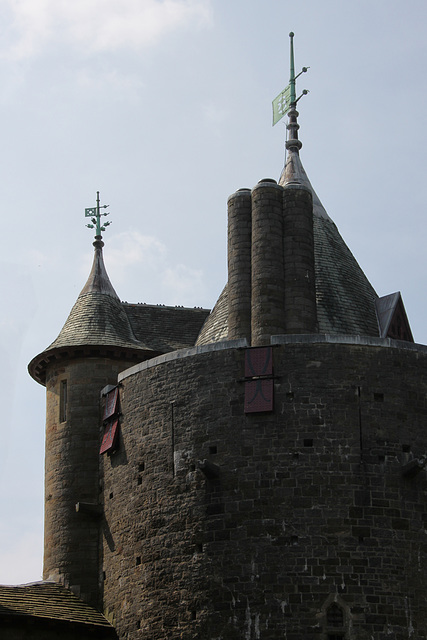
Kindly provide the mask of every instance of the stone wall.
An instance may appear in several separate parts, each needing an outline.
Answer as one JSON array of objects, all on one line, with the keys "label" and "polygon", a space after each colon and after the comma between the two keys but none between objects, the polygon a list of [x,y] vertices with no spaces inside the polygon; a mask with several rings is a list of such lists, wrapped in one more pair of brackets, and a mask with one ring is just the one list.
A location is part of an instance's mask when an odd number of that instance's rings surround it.
[{"label": "stone wall", "polygon": [[427,350],[409,349],[384,341],[366,345],[298,342],[274,346],[274,412],[244,415],[244,349],[227,349],[150,361],[122,376],[121,399],[122,413],[120,449],[103,460],[105,513],[103,529],[104,610],[115,623],[120,638],[152,640],[200,638],[204,640],[234,639],[303,640],[410,638],[416,640],[427,638],[425,471],[422,466],[427,440]]},{"label": "stone wall", "polygon": [[[131,363],[126,361],[113,361],[107,358],[88,357],[51,364],[46,373],[46,429],[44,562],[43,579],[52,579],[69,587],[84,600],[98,606],[100,602],[99,585],[99,519],[96,515],[76,511],[76,504],[80,502],[97,505],[99,500],[100,392],[104,385],[117,381],[117,374]],[[65,421],[60,415],[60,404],[61,386],[63,382],[67,382],[67,403]]]}]

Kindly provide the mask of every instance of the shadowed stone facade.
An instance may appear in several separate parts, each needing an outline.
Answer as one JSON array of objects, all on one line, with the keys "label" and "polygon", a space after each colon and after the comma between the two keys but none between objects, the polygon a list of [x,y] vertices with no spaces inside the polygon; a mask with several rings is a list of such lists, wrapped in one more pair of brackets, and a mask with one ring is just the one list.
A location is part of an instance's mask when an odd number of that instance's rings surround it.
[{"label": "shadowed stone facade", "polygon": [[[229,348],[225,343],[216,350],[192,350],[184,357],[158,358],[119,375],[122,413],[120,450],[103,460],[104,506],[104,604],[114,620],[120,637],[167,638],[280,638],[313,640],[328,639],[327,610],[332,601],[338,603],[343,614],[342,638],[427,638],[425,500],[426,480],[424,472],[409,474],[407,464],[426,450],[427,348],[378,339],[329,341],[324,337],[287,341],[286,336],[273,346],[275,410],[268,414],[244,415],[244,348]],[[201,470],[203,459],[219,467],[218,477],[211,477]]]}]

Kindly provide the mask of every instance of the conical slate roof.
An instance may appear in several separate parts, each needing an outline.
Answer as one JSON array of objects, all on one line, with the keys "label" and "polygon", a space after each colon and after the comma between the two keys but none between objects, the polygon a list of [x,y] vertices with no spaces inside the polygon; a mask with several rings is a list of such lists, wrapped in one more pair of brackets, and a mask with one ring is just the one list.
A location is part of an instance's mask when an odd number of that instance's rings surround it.
[{"label": "conical slate roof", "polygon": [[99,351],[113,350],[135,356],[138,351],[141,355],[141,360],[151,352],[156,356],[157,353],[135,338],[128,316],[110,281],[104,264],[102,252],[103,243],[99,235],[94,243],[95,250],[93,264],[89,277],[56,340],[40,354],[31,361],[28,368],[31,375],[39,382],[44,383],[45,369],[48,362],[55,359],[59,353],[77,353],[77,349],[95,348]]},{"label": "conical slate roof", "polygon": [[316,292],[319,333],[379,336],[378,324],[375,307],[375,301],[378,296],[338,231],[336,226],[328,215],[313,188],[302,165],[297,147],[289,147],[286,163],[278,184],[284,186],[294,183],[302,184],[310,189],[313,195],[313,210]]},{"label": "conical slate roof", "polygon": [[[378,296],[339,233],[336,226],[328,215],[314,190],[302,165],[299,154],[300,142],[297,138],[287,142],[287,160],[279,181],[280,185],[300,184],[310,189],[313,196],[313,215],[317,316],[319,333],[349,335],[379,336],[378,324],[375,307],[375,301]],[[228,306],[227,285],[223,291],[211,314],[207,319],[198,337],[197,344],[205,344],[227,339],[228,330],[227,326]]]},{"label": "conical slate roof", "polygon": [[113,345],[119,347],[134,349],[141,349],[145,346],[137,341],[134,335],[127,315],[110,281],[103,260],[102,249],[103,243],[100,239],[94,242],[95,251],[92,269],[88,279],[70,313],[66,322],[57,338],[47,349],[80,345]]}]

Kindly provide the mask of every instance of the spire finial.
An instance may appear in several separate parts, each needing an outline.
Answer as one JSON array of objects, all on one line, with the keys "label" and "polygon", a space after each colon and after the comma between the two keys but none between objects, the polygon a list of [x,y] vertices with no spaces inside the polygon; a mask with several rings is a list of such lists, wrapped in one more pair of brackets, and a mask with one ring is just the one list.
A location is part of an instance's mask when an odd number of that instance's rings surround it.
[{"label": "spire finial", "polygon": [[111,224],[111,222],[107,221],[101,226],[101,216],[105,216],[109,215],[109,212],[104,213],[100,213],[100,209],[106,209],[110,205],[104,205],[100,206],[99,190],[97,192],[96,207],[89,208],[85,208],[85,217],[91,217],[92,224],[87,224],[86,226],[91,229],[96,228],[95,242],[101,241],[102,237],[101,232],[105,231],[105,228]]},{"label": "spire finial", "polygon": [[294,48],[293,43],[294,33],[290,31],[289,35],[290,39],[290,78],[289,82],[290,90],[290,106],[296,103],[296,87],[295,78],[294,55]]},{"label": "spire finial", "polygon": [[290,31],[289,35],[290,39],[290,78],[289,83],[285,89],[273,100],[273,126],[285,115],[292,109],[295,109],[297,103],[303,95],[305,95],[309,92],[305,89],[300,96],[296,99],[296,79],[303,73],[307,72],[309,67],[303,67],[300,73],[295,76],[294,53],[293,41],[294,33]]},{"label": "spire finial", "polygon": [[289,132],[289,137],[286,143],[286,149],[294,148],[298,151],[302,147],[302,143],[298,138],[298,132],[299,126],[297,121],[298,113],[296,106],[300,98],[308,93],[308,91],[304,90],[297,100],[296,95],[296,79],[303,73],[307,72],[308,67],[303,67],[300,73],[295,77],[294,54],[294,48],[293,44],[294,32],[289,32],[290,42],[290,78],[289,82],[290,92],[290,103],[288,113],[289,121],[287,125],[287,129]]}]

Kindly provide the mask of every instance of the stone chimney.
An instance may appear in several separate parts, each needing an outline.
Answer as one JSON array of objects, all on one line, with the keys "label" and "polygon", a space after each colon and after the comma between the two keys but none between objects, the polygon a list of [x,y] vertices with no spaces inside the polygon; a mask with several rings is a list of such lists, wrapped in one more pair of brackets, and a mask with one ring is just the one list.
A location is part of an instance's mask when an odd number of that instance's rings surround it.
[{"label": "stone chimney", "polygon": [[312,194],[306,186],[297,183],[280,186],[272,179],[263,179],[252,190],[242,189],[229,197],[228,205],[228,339],[246,338],[253,347],[268,344],[272,335],[295,333],[313,333],[317,331],[315,285]]}]

